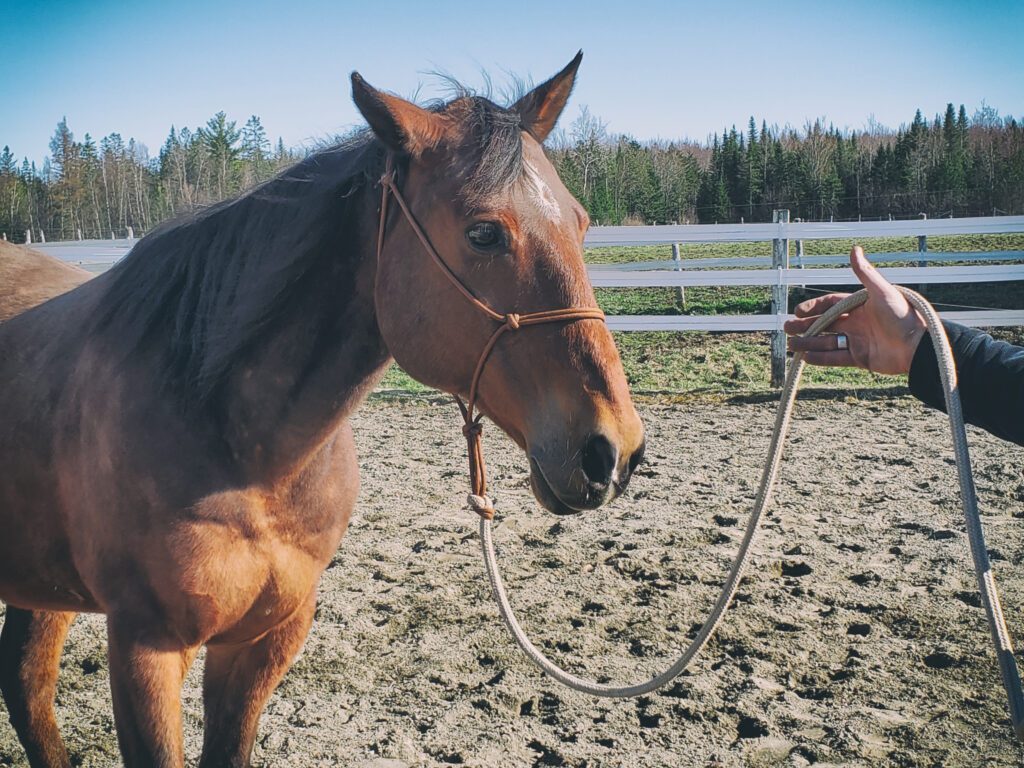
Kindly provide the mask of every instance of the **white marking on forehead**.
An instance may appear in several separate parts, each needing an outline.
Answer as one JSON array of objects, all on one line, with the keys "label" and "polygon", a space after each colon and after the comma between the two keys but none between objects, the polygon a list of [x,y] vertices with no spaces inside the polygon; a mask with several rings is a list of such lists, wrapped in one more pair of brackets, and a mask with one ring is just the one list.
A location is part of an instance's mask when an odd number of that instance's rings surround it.
[{"label": "white marking on forehead", "polygon": [[541,176],[537,168],[528,160],[524,160],[525,177],[529,187],[531,196],[542,212],[549,218],[556,223],[561,221],[561,210],[552,190]]}]

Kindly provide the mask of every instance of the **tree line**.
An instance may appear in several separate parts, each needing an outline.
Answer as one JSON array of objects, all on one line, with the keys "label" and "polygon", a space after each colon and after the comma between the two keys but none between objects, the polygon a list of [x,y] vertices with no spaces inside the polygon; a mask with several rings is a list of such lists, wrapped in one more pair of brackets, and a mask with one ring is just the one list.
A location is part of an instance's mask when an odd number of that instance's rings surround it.
[{"label": "tree line", "polygon": [[701,144],[690,142],[639,141],[627,135],[610,135],[604,123],[584,108],[568,128],[557,135],[550,152],[564,182],[587,209],[593,221],[605,224],[640,223],[722,223],[771,221],[773,209],[789,208],[792,217],[807,220],[869,219],[1008,214],[1024,213],[1024,127],[1014,117],[1001,118],[996,110],[985,105],[969,119],[964,106],[948,104],[945,113],[928,122],[918,110],[910,124],[893,132],[872,122],[864,131],[842,131],[817,119],[800,130],[759,124],[751,117],[744,133],[733,127]]},{"label": "tree line", "polygon": [[199,128],[172,128],[157,157],[151,158],[145,146],[114,132],[97,142],[87,133],[77,142],[65,118],[59,122],[49,144],[50,152],[41,169],[25,157],[19,165],[8,145],[0,153],[0,231],[14,242],[24,242],[31,232],[31,241],[124,237],[130,232],[139,235],[171,216],[230,197],[270,177],[302,157],[303,153],[286,148],[281,138],[272,146],[258,116],[252,116],[241,128],[220,111]]},{"label": "tree line", "polygon": [[[643,141],[609,132],[606,124],[584,107],[567,129],[557,132],[549,143],[549,155],[567,186],[599,224],[769,222],[774,208],[789,208],[792,218],[835,220],[1010,214],[1024,213],[1024,125],[984,105],[969,118],[964,106],[948,105],[944,114],[927,121],[918,110],[910,124],[893,131],[872,123],[862,131],[842,131],[817,119],[800,130],[770,126],[751,117],[744,132],[733,127],[702,142]],[[7,145],[0,153],[0,232],[21,243],[31,231],[33,240],[124,237],[130,229],[139,235],[171,216],[230,197],[268,178],[302,157],[305,152],[286,148],[281,138],[272,146],[258,116],[253,116],[240,128],[221,111],[196,130],[172,128],[155,159],[140,143],[114,133],[96,142],[87,134],[77,142],[65,119],[58,123],[42,168],[24,158],[20,165]]]}]

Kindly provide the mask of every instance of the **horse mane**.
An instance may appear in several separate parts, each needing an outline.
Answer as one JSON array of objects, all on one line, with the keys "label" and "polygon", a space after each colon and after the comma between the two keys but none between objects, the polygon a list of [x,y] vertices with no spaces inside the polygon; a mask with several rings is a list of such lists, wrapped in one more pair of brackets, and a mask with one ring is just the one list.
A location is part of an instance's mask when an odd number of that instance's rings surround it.
[{"label": "horse mane", "polygon": [[[127,354],[151,345],[162,349],[165,381],[194,404],[206,403],[231,371],[234,363],[267,329],[301,303],[316,276],[330,274],[329,260],[352,259],[358,250],[347,246],[358,224],[356,218],[366,193],[383,172],[387,149],[367,128],[338,144],[313,153],[265,183],[237,197],[161,225],[138,242],[127,257],[110,271],[110,281],[97,316],[97,330],[113,334]],[[464,95],[427,107],[468,121],[467,137],[474,150],[464,188],[468,201],[511,185],[522,173],[522,141],[519,115],[480,96]],[[400,159],[397,169],[400,176],[406,164]]]}]

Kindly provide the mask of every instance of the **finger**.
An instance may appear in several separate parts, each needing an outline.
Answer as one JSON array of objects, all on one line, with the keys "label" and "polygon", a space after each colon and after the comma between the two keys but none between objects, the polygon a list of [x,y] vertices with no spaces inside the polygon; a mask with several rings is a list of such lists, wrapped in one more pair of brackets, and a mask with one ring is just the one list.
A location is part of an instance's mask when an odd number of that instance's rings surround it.
[{"label": "finger", "polygon": [[812,315],[820,315],[828,309],[846,298],[850,294],[842,293],[832,293],[802,302],[795,307],[794,312],[797,317],[806,317]]},{"label": "finger", "polygon": [[786,334],[793,336],[805,333],[817,319],[817,316],[810,316],[812,317],[790,319],[784,323],[783,328]]},{"label": "finger", "polygon": [[[804,318],[796,318],[786,321],[783,326],[785,333],[789,335],[794,336],[806,333],[819,318],[819,316],[813,316]],[[841,332],[847,329],[850,315],[847,313],[836,318],[828,327],[829,332]]]},{"label": "finger", "polygon": [[818,366],[841,367],[857,367],[849,349],[845,350],[811,351],[804,353],[804,360],[809,364]]},{"label": "finger", "polygon": [[855,274],[871,295],[882,296],[893,290],[893,287],[867,259],[861,246],[857,245],[852,248],[850,255],[850,263]]},{"label": "finger", "polygon": [[822,351],[835,351],[839,349],[839,342],[835,334],[824,334],[808,337],[793,337],[788,340],[788,347],[790,351],[795,352]]}]

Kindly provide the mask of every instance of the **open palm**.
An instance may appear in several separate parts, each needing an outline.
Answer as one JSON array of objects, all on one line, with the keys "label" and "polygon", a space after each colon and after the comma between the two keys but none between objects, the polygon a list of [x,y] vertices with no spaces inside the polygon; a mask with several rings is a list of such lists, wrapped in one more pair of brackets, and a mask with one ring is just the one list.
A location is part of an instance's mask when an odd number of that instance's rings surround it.
[{"label": "open palm", "polygon": [[[795,308],[796,318],[784,324],[785,332],[794,337],[789,340],[789,350],[804,352],[806,361],[812,365],[858,367],[882,374],[908,374],[915,350],[926,328],[924,321],[910,305],[896,287],[891,284],[868,262],[861,247],[856,245],[850,252],[851,267],[868,292],[868,299],[864,304],[837,318],[826,335],[805,338],[800,336],[828,309],[850,294],[834,293],[803,302]],[[841,349],[836,334],[846,334],[847,348]]]}]

